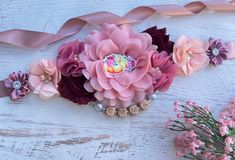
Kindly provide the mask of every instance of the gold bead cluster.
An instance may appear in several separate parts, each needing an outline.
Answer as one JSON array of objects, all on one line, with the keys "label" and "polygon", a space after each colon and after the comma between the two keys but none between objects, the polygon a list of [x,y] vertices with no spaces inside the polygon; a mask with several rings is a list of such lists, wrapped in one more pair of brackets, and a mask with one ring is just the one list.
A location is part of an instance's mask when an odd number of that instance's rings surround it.
[{"label": "gold bead cluster", "polygon": [[45,74],[41,74],[40,77],[41,81],[43,81],[45,83],[50,83],[50,82],[52,79],[52,77]]},{"label": "gold bead cluster", "polygon": [[136,105],[132,105],[127,108],[119,108],[111,107],[107,107],[104,112],[105,112],[106,115],[111,116],[117,115],[117,116],[121,117],[125,117],[129,114],[131,115],[135,115],[139,113],[141,112],[139,111],[145,110],[149,107],[150,103],[150,101],[145,99],[146,100],[144,100],[140,103]]}]

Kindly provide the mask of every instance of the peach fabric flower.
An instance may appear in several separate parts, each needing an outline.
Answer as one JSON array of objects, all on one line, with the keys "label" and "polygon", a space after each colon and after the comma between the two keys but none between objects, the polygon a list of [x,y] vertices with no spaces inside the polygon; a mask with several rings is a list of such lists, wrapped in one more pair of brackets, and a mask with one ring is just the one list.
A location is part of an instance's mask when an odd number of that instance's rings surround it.
[{"label": "peach fabric flower", "polygon": [[61,78],[61,74],[59,70],[57,69],[55,60],[47,59],[42,59],[31,64],[29,71],[29,83],[31,88],[35,94],[37,94],[44,99],[48,99],[57,94],[59,94],[58,90],[57,92],[58,82],[59,82]]},{"label": "peach fabric flower", "polygon": [[[85,40],[84,51],[80,54],[80,58],[87,68],[83,70],[83,73],[88,80],[84,85],[85,89],[90,92],[95,92],[95,97],[105,105],[107,106],[122,107],[128,107],[129,105],[143,101],[145,97],[153,92],[152,78],[149,72],[151,65],[151,56],[153,53],[155,48],[152,44],[152,39],[150,35],[146,33],[134,33],[134,32],[129,25],[123,25],[119,27],[113,24],[104,24],[99,31],[94,31],[88,35]],[[134,59],[136,63],[134,69],[130,71],[124,71],[120,73],[113,74],[108,72],[104,68],[104,58],[113,54],[118,54],[117,58],[122,56],[129,56]],[[108,57],[111,59],[114,57]]]},{"label": "peach fabric flower", "polygon": [[187,38],[186,36],[182,36],[180,37],[179,37],[174,46],[173,53],[173,58],[174,62],[178,65],[178,73],[181,75],[189,75],[198,70],[205,67],[209,64],[209,58],[206,54],[206,50],[208,49],[210,43],[201,41],[200,40]]}]

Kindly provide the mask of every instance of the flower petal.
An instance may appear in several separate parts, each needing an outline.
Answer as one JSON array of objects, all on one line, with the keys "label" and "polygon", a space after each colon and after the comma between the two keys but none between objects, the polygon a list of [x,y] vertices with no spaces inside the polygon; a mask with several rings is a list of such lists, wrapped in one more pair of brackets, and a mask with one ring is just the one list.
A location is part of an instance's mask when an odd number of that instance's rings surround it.
[{"label": "flower petal", "polygon": [[106,56],[112,53],[114,53],[118,52],[118,47],[111,41],[113,40],[107,39],[105,40],[100,41],[97,45],[96,52],[97,58],[98,56],[101,61],[105,56]]}]

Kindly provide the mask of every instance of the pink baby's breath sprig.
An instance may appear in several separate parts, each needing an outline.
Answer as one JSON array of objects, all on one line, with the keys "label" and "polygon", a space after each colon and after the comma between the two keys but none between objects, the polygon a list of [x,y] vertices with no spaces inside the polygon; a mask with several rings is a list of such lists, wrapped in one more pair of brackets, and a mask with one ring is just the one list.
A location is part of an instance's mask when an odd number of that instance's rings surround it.
[{"label": "pink baby's breath sprig", "polygon": [[214,118],[208,106],[202,107],[196,103],[191,101],[187,101],[185,105],[179,103],[177,100],[174,104],[174,110],[178,118],[174,120],[168,120],[167,124],[167,128],[173,131],[181,132],[181,135],[176,136],[175,140],[175,144],[177,148],[176,154],[178,158],[183,158],[199,160],[235,160],[235,106],[234,102],[230,103],[226,108],[221,114],[219,121]]}]

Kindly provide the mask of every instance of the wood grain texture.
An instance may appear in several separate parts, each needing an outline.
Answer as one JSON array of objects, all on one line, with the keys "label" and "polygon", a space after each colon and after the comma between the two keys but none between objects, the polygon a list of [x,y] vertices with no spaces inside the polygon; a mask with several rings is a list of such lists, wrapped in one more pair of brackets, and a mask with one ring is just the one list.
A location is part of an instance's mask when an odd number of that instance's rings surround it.
[{"label": "wood grain texture", "polygon": [[[224,105],[234,96],[235,90],[235,61],[230,60],[225,62],[222,66],[215,67],[209,67],[188,77],[177,77],[169,91],[164,93],[160,93],[158,98],[151,106],[148,110],[135,117],[121,118],[114,117],[112,118],[104,116],[102,113],[97,113],[91,106],[79,106],[62,98],[56,98],[46,101],[41,99],[37,96],[32,94],[25,99],[17,102],[12,102],[7,98],[0,99],[0,160],[90,160],[94,159],[115,160],[175,160],[175,151],[173,143],[174,134],[163,128],[164,124],[167,119],[174,115],[172,105],[175,100],[186,100],[191,99],[203,105],[210,104],[216,116]],[[52,0],[48,1],[40,0],[36,1],[30,0],[0,0],[0,31],[15,28],[30,29],[55,33],[63,22],[68,18],[96,11],[104,10],[113,12],[117,14],[122,15],[132,8],[140,5],[163,4],[167,3],[184,4],[191,0],[118,0],[88,0],[84,1],[80,0]],[[187,16],[174,18],[162,17],[155,15],[151,17],[143,23],[134,25],[135,31],[142,31],[148,27],[155,25],[167,28],[172,40],[176,40],[179,35],[184,34],[203,39],[207,39],[211,36],[217,38],[221,38],[225,41],[235,40],[235,13],[212,13],[205,11],[197,16]],[[26,50],[0,44],[0,79],[4,79],[10,72],[20,70],[27,71],[28,65],[33,61],[41,58],[50,57],[55,57],[59,45],[67,41],[77,38],[83,38],[93,27],[88,25],[81,34],[74,36],[45,48],[38,50]]]}]

